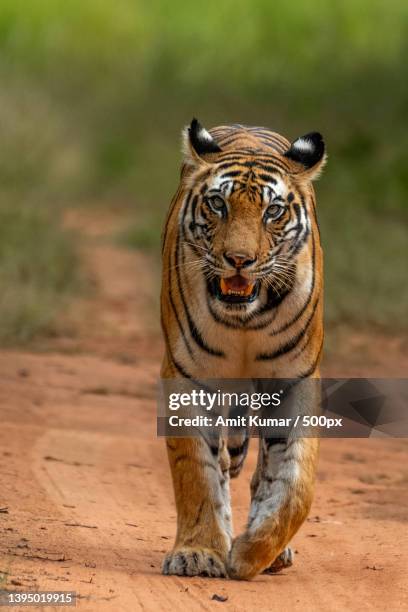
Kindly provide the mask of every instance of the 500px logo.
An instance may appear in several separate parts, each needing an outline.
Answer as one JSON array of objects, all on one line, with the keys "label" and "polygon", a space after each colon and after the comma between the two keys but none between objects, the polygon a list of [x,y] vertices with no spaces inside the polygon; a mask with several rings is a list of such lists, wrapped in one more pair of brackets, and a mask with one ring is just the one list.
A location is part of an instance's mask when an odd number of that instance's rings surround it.
[{"label": "500px logo", "polygon": [[212,393],[208,392],[201,390],[193,390],[187,393],[171,393],[168,397],[168,403],[169,409],[175,411],[183,407],[198,407],[210,411],[214,408],[223,408],[227,407],[232,408],[249,408],[253,410],[258,410],[264,407],[277,406],[281,405],[283,391],[276,392],[271,394],[267,393],[250,393],[222,392],[218,390]]}]

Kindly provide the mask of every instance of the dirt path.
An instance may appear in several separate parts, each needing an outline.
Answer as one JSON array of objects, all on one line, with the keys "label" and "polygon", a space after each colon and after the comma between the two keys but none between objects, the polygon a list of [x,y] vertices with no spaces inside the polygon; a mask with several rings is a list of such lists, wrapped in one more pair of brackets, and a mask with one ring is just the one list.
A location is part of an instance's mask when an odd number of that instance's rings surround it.
[{"label": "dirt path", "polygon": [[[62,327],[64,333],[35,352],[3,351],[0,355],[0,535],[0,589],[76,590],[80,609],[93,611],[180,610],[346,610],[350,611],[408,609],[407,586],[407,440],[327,440],[323,442],[315,502],[310,517],[294,540],[295,566],[277,576],[260,576],[251,582],[169,577],[160,576],[161,558],[171,545],[175,530],[175,511],[163,441],[155,437],[155,390],[162,347],[157,328],[153,265],[145,256],[127,252],[104,241],[111,230],[109,220],[75,216],[69,221],[86,229],[89,237],[84,252],[97,291],[79,304]],[[248,506],[248,479],[255,462],[255,447],[253,443],[243,475],[232,484],[235,530],[242,529]],[[351,364],[346,354],[343,362],[328,362],[329,371],[346,371]],[[394,371],[404,347],[394,345]],[[223,603],[212,600],[214,593],[229,598]],[[381,355],[375,355],[373,363],[381,367]]]}]

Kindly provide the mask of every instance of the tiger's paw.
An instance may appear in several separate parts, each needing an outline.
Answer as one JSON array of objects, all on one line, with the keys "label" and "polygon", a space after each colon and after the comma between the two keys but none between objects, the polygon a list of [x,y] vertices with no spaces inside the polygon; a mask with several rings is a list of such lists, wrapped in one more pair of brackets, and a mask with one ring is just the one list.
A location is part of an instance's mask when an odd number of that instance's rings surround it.
[{"label": "tiger's paw", "polygon": [[274,574],[279,572],[288,567],[293,566],[294,555],[292,550],[289,546],[282,551],[282,552],[275,560],[270,566],[263,571],[264,574]]},{"label": "tiger's paw", "polygon": [[276,572],[292,564],[292,551],[288,548],[275,558],[275,560],[271,565],[271,558],[273,559],[274,546],[269,536],[262,537],[258,533],[257,537],[247,531],[234,540],[229,556],[228,567],[228,574],[230,578],[238,580],[250,580],[260,573],[265,571],[268,573]]},{"label": "tiger's paw", "polygon": [[162,573],[165,575],[198,576],[225,578],[227,574],[225,565],[218,553],[210,549],[197,547],[198,548],[184,547],[175,550],[167,554],[162,565]]},{"label": "tiger's paw", "polygon": [[259,547],[259,543],[246,533],[235,538],[230,552],[228,564],[228,574],[230,578],[237,580],[250,580],[264,568],[266,564],[261,562],[264,556],[262,549],[262,543]]}]

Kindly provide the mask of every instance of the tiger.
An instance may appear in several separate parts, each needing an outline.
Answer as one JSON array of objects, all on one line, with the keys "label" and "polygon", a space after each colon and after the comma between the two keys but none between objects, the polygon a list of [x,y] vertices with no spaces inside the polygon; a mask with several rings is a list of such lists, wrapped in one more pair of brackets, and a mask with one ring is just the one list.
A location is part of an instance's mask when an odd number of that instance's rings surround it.
[{"label": "tiger", "polygon": [[[320,175],[327,158],[324,140],[319,132],[311,132],[292,141],[264,127],[249,127],[241,124],[225,125],[206,130],[196,118],[183,131],[183,160],[179,185],[168,211],[162,235],[162,264],[161,322],[165,346],[161,375],[162,379],[273,378],[319,379],[323,342],[323,258],[313,182]],[[248,447],[248,436],[233,436],[211,443],[203,437],[167,437],[166,442],[177,511],[177,532],[173,548],[164,558],[161,571],[165,575],[221,577],[248,580],[263,572],[272,573],[292,564],[293,555],[289,543],[310,512],[318,455],[317,437],[260,438],[257,465],[250,484],[251,500],[247,526],[243,534],[233,537],[229,478],[239,475]],[[308,399],[311,403],[320,401],[317,393]]]}]

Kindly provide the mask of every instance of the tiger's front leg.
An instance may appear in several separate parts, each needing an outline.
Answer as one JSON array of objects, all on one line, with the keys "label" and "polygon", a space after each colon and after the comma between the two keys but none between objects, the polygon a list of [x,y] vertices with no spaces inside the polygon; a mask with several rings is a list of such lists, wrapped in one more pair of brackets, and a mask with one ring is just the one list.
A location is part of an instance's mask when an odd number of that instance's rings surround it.
[{"label": "tiger's front leg", "polygon": [[172,551],[166,555],[162,568],[163,574],[171,574],[193,576],[225,577],[227,560],[232,538],[232,531],[229,489],[229,457],[223,440],[219,447],[211,447],[207,441],[201,437],[193,438],[172,438],[167,440],[168,453],[173,482],[177,512],[177,531],[176,540]]},{"label": "tiger's front leg", "polygon": [[237,579],[250,579],[258,573],[268,569],[272,572],[282,564],[291,565],[292,559],[288,544],[308,515],[313,497],[313,488],[318,452],[318,440],[314,438],[291,438],[286,439],[261,439],[260,444],[258,465],[251,484],[252,498],[247,530],[235,540],[230,554],[228,572],[231,577]]}]

